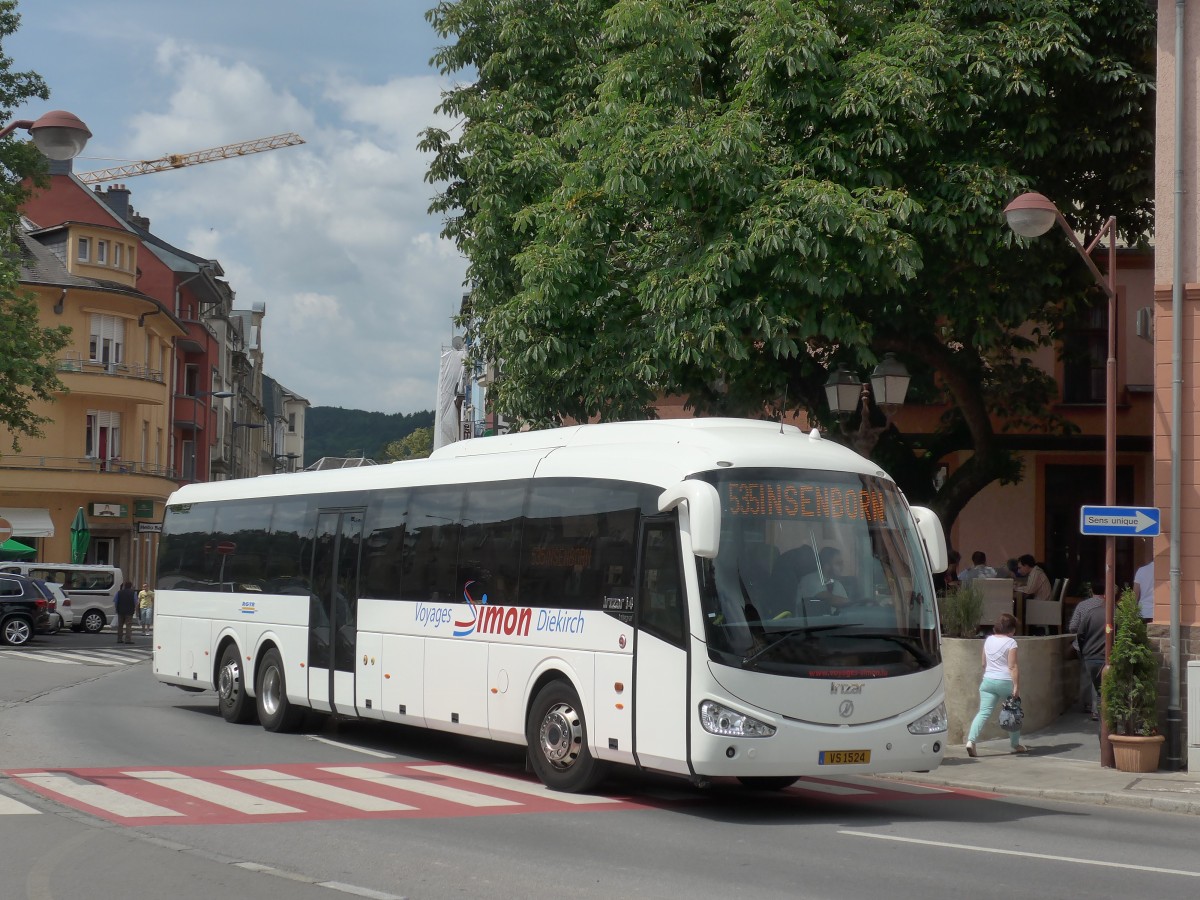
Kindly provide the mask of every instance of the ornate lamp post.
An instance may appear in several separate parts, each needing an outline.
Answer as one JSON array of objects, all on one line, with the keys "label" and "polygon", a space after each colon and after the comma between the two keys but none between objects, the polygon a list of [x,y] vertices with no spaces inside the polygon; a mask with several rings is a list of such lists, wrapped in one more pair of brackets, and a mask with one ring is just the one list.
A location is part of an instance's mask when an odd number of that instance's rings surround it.
[{"label": "ornate lamp post", "polygon": [[[838,365],[824,385],[830,410],[844,420],[857,409],[861,407],[861,419],[857,431],[849,432],[843,424],[843,433],[852,438],[855,450],[864,456],[869,455],[883,432],[890,426],[892,418],[904,402],[911,379],[905,365],[890,352],[875,367],[868,382],[862,382],[842,364]],[[870,422],[870,405],[873,396],[875,404],[884,412],[886,419],[884,426],[872,426]]]},{"label": "ornate lamp post", "polygon": [[[1016,197],[1004,210],[1010,228],[1018,235],[1031,238],[1041,236],[1058,224],[1106,294],[1108,302],[1105,425],[1105,505],[1116,506],[1116,340],[1117,318],[1116,264],[1116,218],[1110,216],[1093,240],[1085,247],[1052,201],[1040,193],[1030,192]],[[1110,535],[1105,538],[1105,573],[1104,596],[1106,629],[1105,646],[1105,670],[1107,670],[1112,644],[1116,584],[1115,577],[1115,536]],[[1101,726],[1101,765],[1112,768],[1115,763],[1112,747],[1102,717]],[[1091,255],[1104,236],[1108,236],[1108,258],[1107,273],[1100,272]]]}]

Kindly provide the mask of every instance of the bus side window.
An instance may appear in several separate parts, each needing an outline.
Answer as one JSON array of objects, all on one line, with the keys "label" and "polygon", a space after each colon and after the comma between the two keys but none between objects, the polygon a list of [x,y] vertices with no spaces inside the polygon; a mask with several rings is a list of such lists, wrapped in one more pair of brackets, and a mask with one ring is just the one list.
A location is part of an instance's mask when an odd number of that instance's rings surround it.
[{"label": "bus side window", "polygon": [[669,521],[647,523],[643,531],[642,564],[638,595],[639,627],[678,646],[684,646],[686,625],[682,577],[679,568],[679,556],[675,522]]}]

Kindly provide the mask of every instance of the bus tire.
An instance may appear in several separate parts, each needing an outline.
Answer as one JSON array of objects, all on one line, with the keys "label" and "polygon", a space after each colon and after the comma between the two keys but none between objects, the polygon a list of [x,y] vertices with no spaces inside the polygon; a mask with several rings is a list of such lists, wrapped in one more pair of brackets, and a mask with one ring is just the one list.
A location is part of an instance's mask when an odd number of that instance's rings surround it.
[{"label": "bus tire", "polygon": [[281,657],[277,649],[273,648],[266,652],[257,673],[256,700],[259,720],[264,729],[273,732],[293,732],[300,726],[304,715],[304,709],[291,704],[287,697],[285,675]]},{"label": "bus tire", "polygon": [[530,708],[526,730],[530,763],[536,775],[549,789],[565,792],[583,792],[596,785],[605,775],[605,766],[590,754],[586,723],[578,696],[570,684],[557,680],[545,685],[537,694]]},{"label": "bus tire", "polygon": [[744,788],[753,790],[766,791],[779,791],[789,787],[799,780],[799,776],[749,776],[737,778]]},{"label": "bus tire", "polygon": [[240,652],[236,644],[231,641],[223,651],[218,669],[217,688],[219,710],[225,721],[234,724],[244,724],[251,721],[255,713],[254,701],[247,695],[244,682],[244,670],[241,663]]}]

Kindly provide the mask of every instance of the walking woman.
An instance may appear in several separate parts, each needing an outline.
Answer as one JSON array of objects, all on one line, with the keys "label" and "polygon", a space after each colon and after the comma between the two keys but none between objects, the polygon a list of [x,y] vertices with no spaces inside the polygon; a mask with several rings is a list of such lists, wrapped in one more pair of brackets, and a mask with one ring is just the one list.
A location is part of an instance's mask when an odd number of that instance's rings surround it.
[{"label": "walking woman", "polygon": [[[1017,629],[1017,620],[1012,614],[1004,613],[997,620],[993,628],[993,634],[986,638],[982,649],[984,670],[979,690],[980,696],[980,708],[971,725],[966,744],[966,751],[970,757],[977,757],[976,740],[995,708],[1010,696],[1020,698],[1020,687],[1018,661],[1018,646],[1013,636]],[[1021,744],[1019,730],[1008,733],[1013,753],[1026,753],[1028,748]]]}]

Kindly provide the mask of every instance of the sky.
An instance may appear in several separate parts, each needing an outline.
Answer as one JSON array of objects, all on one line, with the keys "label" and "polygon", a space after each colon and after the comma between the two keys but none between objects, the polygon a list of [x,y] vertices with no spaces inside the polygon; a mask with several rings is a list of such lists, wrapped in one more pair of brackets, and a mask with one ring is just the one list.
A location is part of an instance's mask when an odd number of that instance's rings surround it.
[{"label": "sky", "polygon": [[82,172],[296,131],[307,143],[253,155],[123,179],[136,212],[149,218],[152,232],[183,250],[219,261],[236,296],[235,307],[267,306],[262,338],[266,374],[314,404],[392,413],[433,409],[440,351],[453,337],[453,317],[461,300],[466,262],[451,243],[441,238],[442,218],[427,211],[437,188],[423,179],[430,158],[416,149],[423,128],[451,125],[434,111],[443,90],[453,84],[428,62],[442,41],[423,18],[430,0],[19,0],[20,27],[4,44],[15,71],[34,70],[46,81],[52,96],[17,111],[17,118],[34,118],[49,109],[67,109],[82,118],[94,135],[73,167]]}]

